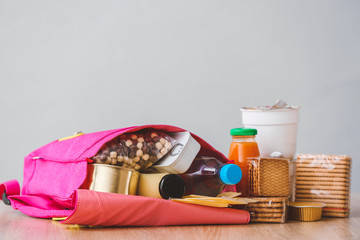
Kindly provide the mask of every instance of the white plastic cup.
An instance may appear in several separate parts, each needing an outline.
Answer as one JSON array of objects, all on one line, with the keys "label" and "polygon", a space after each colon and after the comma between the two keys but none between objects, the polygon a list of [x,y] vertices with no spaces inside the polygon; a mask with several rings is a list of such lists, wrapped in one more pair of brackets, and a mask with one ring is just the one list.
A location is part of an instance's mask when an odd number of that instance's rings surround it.
[{"label": "white plastic cup", "polygon": [[291,108],[277,109],[268,109],[250,108],[244,107],[240,109],[242,113],[242,122],[244,127],[257,129],[258,133],[256,139],[259,147],[260,155],[263,157],[268,157],[276,155],[278,151],[283,157],[291,160],[294,157],[296,150],[297,126],[299,117],[299,107],[293,106]]}]

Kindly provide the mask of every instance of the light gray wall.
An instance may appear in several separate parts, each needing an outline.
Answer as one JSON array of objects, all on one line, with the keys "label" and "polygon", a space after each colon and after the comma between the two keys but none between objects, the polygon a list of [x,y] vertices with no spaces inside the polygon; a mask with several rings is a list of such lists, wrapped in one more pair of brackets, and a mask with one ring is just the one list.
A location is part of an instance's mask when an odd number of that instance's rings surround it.
[{"label": "light gray wall", "polygon": [[33,150],[55,139],[69,135],[78,130],[89,132],[142,124],[157,123],[171,124],[185,128],[201,136],[226,155],[230,143],[229,128],[241,126],[240,106],[267,105],[282,97],[291,104],[301,106],[297,152],[308,153],[350,154],[353,158],[352,191],[360,192],[359,130],[360,50],[360,1],[323,1],[222,1],[218,0],[186,1],[92,1],[10,1],[0,0],[0,137],[1,155],[0,182],[15,178],[22,181],[23,157]]}]

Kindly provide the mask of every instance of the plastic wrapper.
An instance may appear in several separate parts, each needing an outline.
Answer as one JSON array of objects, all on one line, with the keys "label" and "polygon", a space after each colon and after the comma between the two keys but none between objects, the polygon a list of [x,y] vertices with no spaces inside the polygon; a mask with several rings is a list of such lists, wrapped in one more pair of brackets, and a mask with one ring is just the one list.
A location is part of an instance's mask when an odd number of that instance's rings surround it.
[{"label": "plastic wrapper", "polygon": [[288,218],[288,197],[260,197],[251,199],[259,201],[255,203],[250,203],[246,205],[245,210],[249,211],[250,215],[250,222],[254,222],[277,223],[285,223]]},{"label": "plastic wrapper", "polygon": [[249,189],[250,195],[255,197],[260,196],[266,197],[267,196],[284,197],[288,197],[290,194],[290,188],[289,165],[289,160],[281,158],[254,158],[248,160],[249,168]]},{"label": "plastic wrapper", "polygon": [[175,145],[175,140],[167,134],[155,130],[151,131],[142,131],[129,133],[121,135],[105,144],[92,159],[96,163],[108,164],[115,165],[136,170],[140,172],[152,166],[157,161],[167,154],[171,148]]},{"label": "plastic wrapper", "polygon": [[350,182],[351,160],[350,156],[342,155],[306,154],[299,154],[297,157],[296,172],[296,191],[295,195],[296,201],[311,202],[319,202],[327,204],[323,209],[322,216],[329,217],[348,217],[350,213]]}]

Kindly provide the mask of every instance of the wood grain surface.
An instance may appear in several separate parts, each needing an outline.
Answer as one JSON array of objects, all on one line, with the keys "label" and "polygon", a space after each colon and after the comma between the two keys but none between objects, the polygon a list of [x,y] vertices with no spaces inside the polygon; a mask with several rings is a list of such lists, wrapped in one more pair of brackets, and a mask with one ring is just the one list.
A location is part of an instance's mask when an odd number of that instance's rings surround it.
[{"label": "wood grain surface", "polygon": [[314,222],[305,222],[289,221],[284,224],[276,224],[254,223],[246,225],[213,225],[191,226],[151,227],[125,227],[103,228],[89,228],[71,229],[59,223],[50,220],[31,218],[9,207],[2,204],[0,206],[0,240],[23,239],[31,240],[34,239],[40,240],[45,239],[77,239],[81,240],[100,239],[187,239],[285,239],[293,240],[302,239],[360,239],[360,194],[352,195],[351,204],[351,214],[350,218],[324,218],[320,221]]}]

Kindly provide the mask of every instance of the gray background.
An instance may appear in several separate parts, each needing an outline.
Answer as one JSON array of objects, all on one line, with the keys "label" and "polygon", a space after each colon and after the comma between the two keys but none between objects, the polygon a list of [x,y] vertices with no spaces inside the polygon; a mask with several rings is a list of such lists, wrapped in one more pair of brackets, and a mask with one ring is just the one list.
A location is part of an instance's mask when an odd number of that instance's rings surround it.
[{"label": "gray background", "polygon": [[6,1],[0,2],[0,137],[1,155],[0,182],[15,178],[22,181],[23,157],[33,150],[49,142],[79,130],[90,132],[142,124],[161,123],[179,126],[198,134],[222,152],[227,155],[230,142],[229,129],[241,126],[240,106],[268,105],[281,98],[294,105],[301,105],[297,152],[308,153],[348,154],[353,157],[352,188],[353,192],[360,192],[359,110],[360,54],[360,1],[223,1],[217,0],[185,1]]}]

